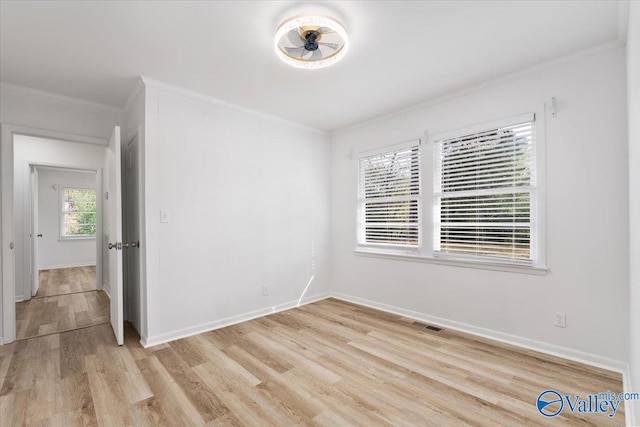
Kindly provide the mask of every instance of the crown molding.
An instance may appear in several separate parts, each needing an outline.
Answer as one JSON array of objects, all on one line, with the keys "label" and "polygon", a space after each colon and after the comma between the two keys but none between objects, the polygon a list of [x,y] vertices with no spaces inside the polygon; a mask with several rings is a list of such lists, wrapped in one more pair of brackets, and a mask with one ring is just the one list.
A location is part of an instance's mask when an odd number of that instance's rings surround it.
[{"label": "crown molding", "polygon": [[583,59],[601,54],[624,47],[624,42],[619,39],[615,40],[548,61],[507,74],[473,85],[469,86],[430,98],[423,102],[366,120],[329,133],[331,137],[337,136],[361,128],[385,121],[395,117],[414,112],[480,91],[497,85],[512,80],[558,66],[579,61]]},{"label": "crown molding", "polygon": [[144,79],[140,76],[136,79],[136,83],[128,98],[124,108],[125,111],[128,111],[132,106],[138,96],[143,92],[145,85]]},{"label": "crown molding", "polygon": [[619,0],[618,3],[618,40],[623,46],[626,45],[628,28],[629,20],[629,0]]},{"label": "crown molding", "polygon": [[90,107],[108,109],[113,111],[123,113],[124,109],[110,105],[95,102],[51,92],[20,85],[6,82],[0,82],[0,88],[8,88],[25,91],[31,93],[52,98],[71,103],[79,105],[92,106]]},{"label": "crown molding", "polygon": [[187,97],[214,105],[228,109],[249,114],[267,120],[281,123],[292,127],[311,132],[324,136],[330,136],[329,132],[314,128],[266,113],[244,107],[225,101],[215,97],[191,90],[169,84],[143,76],[139,76],[145,87],[151,87]]}]

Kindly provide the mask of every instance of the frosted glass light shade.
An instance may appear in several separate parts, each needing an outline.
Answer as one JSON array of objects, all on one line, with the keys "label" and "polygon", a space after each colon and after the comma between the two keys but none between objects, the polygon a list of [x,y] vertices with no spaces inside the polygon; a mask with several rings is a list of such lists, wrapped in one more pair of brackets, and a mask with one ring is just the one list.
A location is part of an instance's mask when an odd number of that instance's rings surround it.
[{"label": "frosted glass light shade", "polygon": [[342,59],[348,50],[348,36],[343,26],[334,19],[326,16],[310,15],[292,17],[286,21],[276,30],[275,39],[275,51],[279,58],[286,63],[298,68],[309,69],[316,69],[333,65]]}]

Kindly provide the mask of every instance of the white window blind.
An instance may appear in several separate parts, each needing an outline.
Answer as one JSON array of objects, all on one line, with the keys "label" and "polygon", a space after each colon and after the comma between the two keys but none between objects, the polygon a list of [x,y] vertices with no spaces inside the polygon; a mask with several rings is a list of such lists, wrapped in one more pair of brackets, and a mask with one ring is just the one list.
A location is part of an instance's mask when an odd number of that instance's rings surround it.
[{"label": "white window blind", "polygon": [[420,231],[420,178],[419,155],[419,140],[411,144],[372,155],[360,157],[359,162],[359,230],[358,243],[362,245],[408,247],[418,247]]},{"label": "white window blind", "polygon": [[520,264],[533,264],[533,251],[532,230],[535,224],[533,215],[535,199],[534,152],[534,123],[532,114],[525,122],[521,117],[518,122],[504,126],[488,128],[482,131],[436,140],[434,144],[435,175],[434,180],[435,212],[434,254],[440,255],[500,260]]}]

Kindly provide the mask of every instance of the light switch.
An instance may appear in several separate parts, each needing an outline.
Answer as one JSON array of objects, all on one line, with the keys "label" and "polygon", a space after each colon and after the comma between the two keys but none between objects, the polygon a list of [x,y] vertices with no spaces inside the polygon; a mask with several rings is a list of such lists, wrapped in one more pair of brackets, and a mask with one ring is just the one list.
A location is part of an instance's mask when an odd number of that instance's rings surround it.
[{"label": "light switch", "polygon": [[168,223],[169,221],[169,213],[166,211],[160,211],[160,222],[163,223]]}]

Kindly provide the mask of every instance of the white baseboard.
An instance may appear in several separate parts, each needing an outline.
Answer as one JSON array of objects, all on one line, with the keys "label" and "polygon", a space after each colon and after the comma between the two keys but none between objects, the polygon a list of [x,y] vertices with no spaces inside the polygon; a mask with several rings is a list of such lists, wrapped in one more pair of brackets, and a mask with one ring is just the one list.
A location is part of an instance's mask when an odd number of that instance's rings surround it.
[{"label": "white baseboard", "polygon": [[592,366],[624,374],[628,371],[626,363],[597,355],[569,348],[530,339],[468,324],[425,314],[377,302],[338,293],[331,293],[331,297],[348,302],[411,318],[438,326],[501,342],[582,363]]},{"label": "white baseboard", "polygon": [[[551,355],[620,373],[623,378],[623,390],[631,393],[628,365],[623,362],[568,348],[500,332],[405,309],[360,298],[337,293],[324,293],[317,295],[303,298],[300,303],[293,301],[214,321],[150,337],[141,334],[140,344],[146,348],[239,323],[294,308],[298,306],[316,302],[330,297],[356,304],[407,317],[446,328],[454,330]],[[627,425],[636,425],[631,402],[625,401],[625,421]]]},{"label": "white baseboard", "polygon": [[21,302],[23,302],[25,300],[23,295],[15,295],[15,301],[16,303]]},{"label": "white baseboard", "polygon": [[329,297],[329,292],[303,298],[300,303],[296,300],[274,306],[261,309],[198,325],[149,337],[141,336],[141,344],[145,348],[187,337],[225,327],[286,310],[294,308],[300,305],[304,305],[322,300]]},{"label": "white baseboard", "polygon": [[105,287],[103,286],[101,290],[103,290],[109,298],[109,300],[111,300],[110,291],[109,287]]},{"label": "white baseboard", "polygon": [[83,267],[87,267],[96,266],[96,265],[95,261],[94,263],[74,263],[61,265],[45,266],[39,266],[38,271],[48,270],[61,269],[68,268]]},{"label": "white baseboard", "polygon": [[148,342],[148,340],[147,336],[143,334],[139,334],[140,336],[140,344],[145,348],[149,347],[148,346],[146,343]]},{"label": "white baseboard", "polygon": [[[624,400],[625,421],[625,425],[630,426],[637,426],[633,402],[628,400]],[[638,392],[633,390],[632,391],[630,372],[629,366],[630,365],[626,364],[625,372],[623,372],[623,391],[626,392]]]}]

